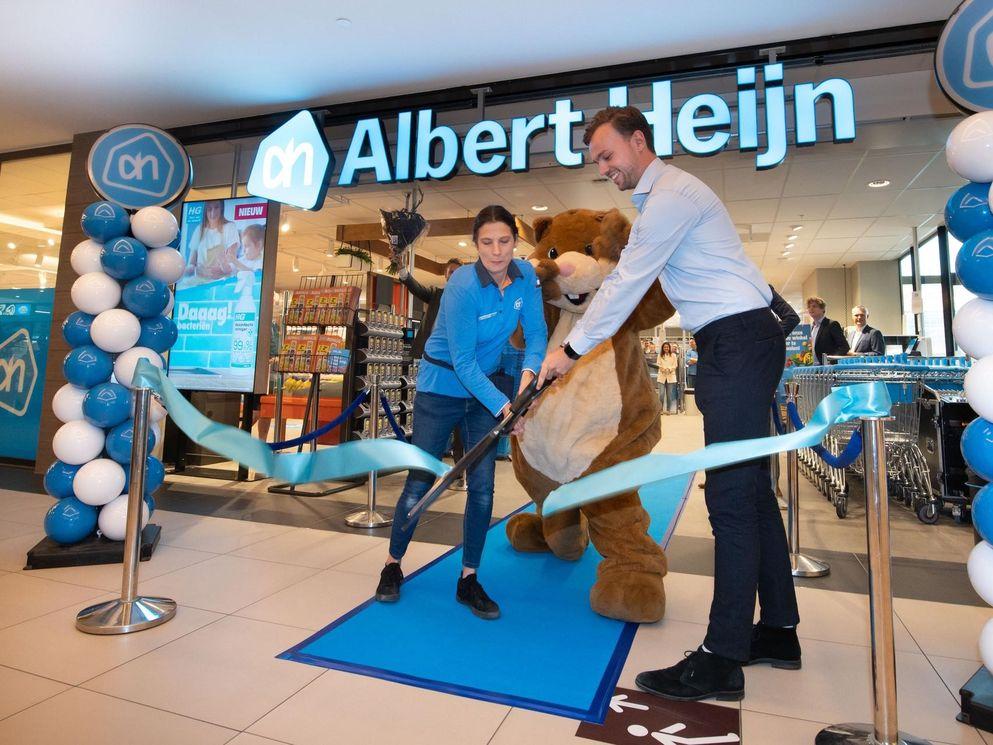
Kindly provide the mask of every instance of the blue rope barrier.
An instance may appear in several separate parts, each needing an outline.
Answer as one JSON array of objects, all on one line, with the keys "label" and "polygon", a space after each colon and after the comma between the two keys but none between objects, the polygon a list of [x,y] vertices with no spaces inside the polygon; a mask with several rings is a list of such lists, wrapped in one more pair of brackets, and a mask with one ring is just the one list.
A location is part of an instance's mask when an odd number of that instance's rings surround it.
[{"label": "blue rope barrier", "polygon": [[772,402],[773,421],[777,435],[783,435],[787,433],[781,417],[780,407],[777,401]]},{"label": "blue rope barrier", "polygon": [[[860,429],[854,430],[850,439],[846,446],[840,454],[836,456],[821,445],[816,445],[811,448],[828,466],[835,468],[846,468],[856,461],[862,450],[862,438]],[[787,411],[793,426],[796,431],[803,429],[804,425],[800,418],[794,402],[788,402]]]},{"label": "blue rope barrier", "polygon": [[340,415],[330,422],[311,432],[289,440],[268,444],[271,450],[276,451],[301,445],[316,439],[326,434],[336,427],[341,425],[368,397],[368,392],[364,389]]},{"label": "blue rope barrier", "polygon": [[407,442],[404,431],[399,425],[392,411],[388,398],[383,394],[381,394],[381,402],[387,419],[394,432],[397,440],[403,442]]}]

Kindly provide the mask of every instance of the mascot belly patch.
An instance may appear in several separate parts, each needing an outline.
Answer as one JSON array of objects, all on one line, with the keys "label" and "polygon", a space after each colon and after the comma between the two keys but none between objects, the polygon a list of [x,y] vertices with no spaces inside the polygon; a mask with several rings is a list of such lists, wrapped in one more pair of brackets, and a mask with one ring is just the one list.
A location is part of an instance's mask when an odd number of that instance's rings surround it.
[{"label": "mascot belly patch", "polygon": [[560,483],[570,482],[584,473],[596,458],[617,435],[621,416],[621,394],[612,342],[608,340],[583,357],[562,381],[551,387],[529,414],[525,432],[519,439],[522,452],[530,464],[551,479]]}]

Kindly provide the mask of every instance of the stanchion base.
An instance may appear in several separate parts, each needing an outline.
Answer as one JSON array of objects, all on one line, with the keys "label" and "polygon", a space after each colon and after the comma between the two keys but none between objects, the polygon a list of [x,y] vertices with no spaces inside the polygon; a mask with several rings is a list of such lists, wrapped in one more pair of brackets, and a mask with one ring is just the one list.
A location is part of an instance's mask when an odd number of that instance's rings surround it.
[{"label": "stanchion base", "polygon": [[459,479],[448,486],[448,490],[463,492],[467,492],[468,488],[465,479]]},{"label": "stanchion base", "polygon": [[[820,731],[815,739],[815,745],[883,745],[874,736],[874,726],[870,724],[859,724],[847,723],[830,726]],[[904,732],[899,732],[897,741],[891,745],[931,745],[928,740],[915,737]]]},{"label": "stanchion base", "polygon": [[351,527],[370,529],[384,527],[391,525],[394,519],[384,516],[376,510],[371,511],[366,509],[348,515],[345,519],[346,524]]},{"label": "stanchion base", "polygon": [[107,635],[124,634],[148,629],[163,624],[175,616],[177,607],[175,600],[155,597],[138,597],[129,603],[118,599],[90,606],[84,609],[77,615],[76,624],[77,629],[88,634]]},{"label": "stanchion base", "polygon": [[830,566],[826,563],[802,554],[790,554],[792,576],[802,578],[814,578],[828,575],[830,571]]}]

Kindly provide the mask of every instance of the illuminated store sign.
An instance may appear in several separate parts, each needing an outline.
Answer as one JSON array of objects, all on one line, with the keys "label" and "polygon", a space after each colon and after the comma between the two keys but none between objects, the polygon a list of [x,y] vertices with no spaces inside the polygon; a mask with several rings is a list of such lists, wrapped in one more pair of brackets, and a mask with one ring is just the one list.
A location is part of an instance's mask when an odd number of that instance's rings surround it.
[{"label": "illuminated store sign", "polygon": [[[397,117],[395,141],[391,147],[382,117],[357,121],[336,184],[350,187],[366,172],[378,183],[427,179],[444,179],[455,175],[461,165],[475,175],[491,175],[504,170],[528,171],[533,137],[552,130],[555,160],[564,167],[582,167],[584,155],[573,148],[573,129],[584,124],[584,111],[574,109],[572,99],[557,100],[551,113],[511,119],[509,129],[493,119],[475,123],[462,138],[451,126],[437,125],[433,109],[401,112]],[[718,94],[704,93],[687,99],[673,117],[671,80],[651,83],[651,108],[644,112],[653,132],[658,156],[672,157],[674,137],[686,152],[699,156],[712,155],[726,148],[734,135],[740,151],[754,151],[757,169],[773,168],[784,160],[787,148],[786,86],[783,81],[783,64],[777,63],[762,67],[763,95],[760,115],[758,67],[745,67],[737,70],[736,122],[732,118],[732,105]],[[819,100],[829,103],[834,142],[847,142],[855,139],[855,109],[853,88],[845,79],[834,78],[818,83],[802,83],[792,86],[793,112],[796,145],[802,146],[816,143],[816,108]],[[618,107],[628,104],[628,87],[610,88],[607,102]],[[275,167],[265,159],[276,157],[261,147],[252,174],[269,172]],[[276,175],[284,189],[292,171],[281,163]],[[304,160],[299,139],[293,156]],[[250,183],[248,191],[259,196],[275,197],[253,190]],[[765,140],[760,147],[759,133],[765,131]]]}]

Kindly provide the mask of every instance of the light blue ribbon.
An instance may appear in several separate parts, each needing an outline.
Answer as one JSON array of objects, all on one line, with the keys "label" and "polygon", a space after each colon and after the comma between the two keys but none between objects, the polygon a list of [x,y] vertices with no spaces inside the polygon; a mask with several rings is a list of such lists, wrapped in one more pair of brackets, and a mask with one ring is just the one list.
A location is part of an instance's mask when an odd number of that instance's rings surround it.
[{"label": "light blue ribbon", "polygon": [[890,413],[891,401],[885,384],[880,382],[847,385],[838,388],[821,401],[805,427],[801,430],[784,435],[740,441],[717,443],[691,453],[679,455],[651,454],[616,465],[559,487],[547,497],[542,507],[542,513],[546,516],[640,488],[645,485],[697,471],[720,467],[750,460],[780,452],[814,446],[822,441],[832,426],[863,417],[885,417]]},{"label": "light blue ribbon", "polygon": [[140,360],[132,382],[135,387],[148,387],[158,394],[175,424],[194,442],[216,453],[273,478],[293,484],[347,479],[371,472],[388,473],[409,470],[425,471],[440,477],[450,468],[414,445],[394,440],[356,441],[312,452],[277,454],[270,449],[268,444],[237,428],[212,421],[195,409],[180,393],[162,371],[144,360]]}]

